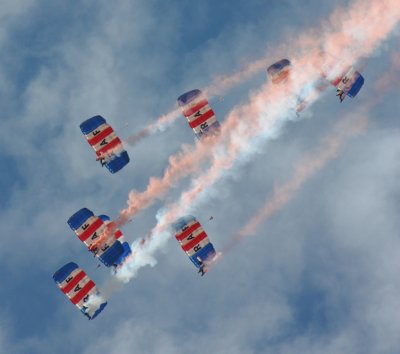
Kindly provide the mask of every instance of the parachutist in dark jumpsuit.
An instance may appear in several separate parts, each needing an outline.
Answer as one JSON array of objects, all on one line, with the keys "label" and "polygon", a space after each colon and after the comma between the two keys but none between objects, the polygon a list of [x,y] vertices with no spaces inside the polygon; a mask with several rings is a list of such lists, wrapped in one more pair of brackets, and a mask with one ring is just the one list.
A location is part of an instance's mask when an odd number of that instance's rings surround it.
[{"label": "parachutist in dark jumpsuit", "polygon": [[345,92],[342,90],[338,89],[337,92],[336,96],[338,96],[340,100],[340,102],[344,102],[343,101],[345,97]]},{"label": "parachutist in dark jumpsuit", "polygon": [[85,311],[89,308],[87,306],[83,306],[81,310],[80,310],[90,321],[91,319],[90,315]]},{"label": "parachutist in dark jumpsuit", "polygon": [[204,267],[205,269],[205,265],[199,256],[198,258],[197,256],[197,259],[200,265],[198,272],[199,274],[200,272],[202,277],[205,273],[206,273]]},{"label": "parachutist in dark jumpsuit", "polygon": [[97,158],[100,162],[103,168],[108,162],[110,162],[111,159],[116,156],[113,152],[107,152]]}]

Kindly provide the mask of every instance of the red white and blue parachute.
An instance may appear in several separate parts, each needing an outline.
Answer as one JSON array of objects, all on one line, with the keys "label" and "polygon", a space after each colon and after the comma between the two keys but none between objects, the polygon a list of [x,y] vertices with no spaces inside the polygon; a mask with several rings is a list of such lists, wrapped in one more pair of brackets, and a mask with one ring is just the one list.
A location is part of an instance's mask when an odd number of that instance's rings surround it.
[{"label": "red white and blue parachute", "polygon": [[129,163],[130,160],[127,152],[125,151],[121,141],[112,128],[101,115],[97,115],[81,123],[80,128],[82,132],[85,136],[88,142],[96,152],[97,158],[111,173],[116,173]]},{"label": "red white and blue parachute", "polygon": [[190,127],[192,128],[197,138],[201,138],[203,135],[216,134],[220,133],[220,124],[217,119],[207,100],[201,90],[195,89],[185,93],[178,97],[177,101],[182,110],[183,114],[186,118]]},{"label": "red white and blue parachute", "polygon": [[184,251],[189,257],[196,267],[200,269],[203,266],[207,267],[216,257],[216,253],[214,248],[202,226],[194,216],[188,215],[179,219],[171,225],[175,232],[175,236]]},{"label": "red white and blue parachute", "polygon": [[[101,298],[101,296],[95,284],[87,275],[76,263],[70,262],[65,265],[55,272],[53,276],[54,281],[56,282],[60,289],[70,300],[74,305],[78,307],[83,314],[91,320],[95,318],[104,309],[107,304],[107,302]],[[95,295],[95,301],[91,301]]]},{"label": "red white and blue parachute", "polygon": [[365,81],[363,76],[352,66],[345,64],[343,60],[337,58],[325,51],[321,51],[319,55],[323,64],[320,70],[323,77],[337,89],[337,95],[342,103],[346,96],[353,98],[356,96],[361,89]]},{"label": "red white and blue parachute", "polygon": [[104,215],[98,216],[94,215],[93,212],[86,208],[82,208],[68,219],[68,224],[78,237],[97,258],[107,267],[119,267],[131,253],[131,250],[128,243],[123,241],[123,237],[122,232],[111,225],[108,217]]},{"label": "red white and blue parachute", "polygon": [[286,59],[281,59],[268,67],[267,70],[268,78],[275,84],[276,84],[287,81],[289,77],[291,67],[291,63],[290,60]]},{"label": "red white and blue parachute", "polygon": [[353,67],[348,67],[342,72],[338,75],[330,75],[327,73],[323,73],[323,74],[331,84],[337,88],[337,95],[342,103],[346,96],[353,98],[356,96],[361,89],[364,83],[364,77]]}]

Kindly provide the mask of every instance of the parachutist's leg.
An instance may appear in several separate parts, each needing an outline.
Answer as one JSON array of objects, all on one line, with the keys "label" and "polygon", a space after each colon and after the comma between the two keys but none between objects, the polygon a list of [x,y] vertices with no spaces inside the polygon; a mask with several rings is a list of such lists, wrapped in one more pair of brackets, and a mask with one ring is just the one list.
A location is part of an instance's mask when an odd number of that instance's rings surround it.
[{"label": "parachutist's leg", "polygon": [[201,265],[198,271],[199,274],[200,272],[202,277],[205,273],[204,269],[204,265]]}]

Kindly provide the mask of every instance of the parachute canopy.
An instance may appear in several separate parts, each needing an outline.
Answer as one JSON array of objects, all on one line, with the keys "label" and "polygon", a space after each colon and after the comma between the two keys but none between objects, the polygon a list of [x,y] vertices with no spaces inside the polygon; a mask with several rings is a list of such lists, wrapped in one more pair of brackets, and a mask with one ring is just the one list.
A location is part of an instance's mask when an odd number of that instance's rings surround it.
[{"label": "parachute canopy", "polygon": [[128,164],[130,160],[128,154],[124,149],[121,141],[115,133],[113,129],[101,115],[97,115],[81,123],[80,128],[82,132],[85,136],[88,142],[96,152],[97,158],[102,164],[104,164],[111,173],[116,173],[126,165]]},{"label": "parachute canopy", "polygon": [[131,252],[128,242],[123,242],[123,237],[122,232],[118,229],[116,229],[112,232],[113,227],[106,228],[110,222],[108,216],[102,215],[99,217],[94,215],[93,212],[86,208],[82,208],[68,219],[68,224],[78,237],[87,247],[104,265],[108,267],[112,266],[116,267],[120,266]]},{"label": "parachute canopy", "polygon": [[[54,281],[56,282],[60,289],[70,300],[73,304],[77,306],[84,315],[89,318],[89,320],[93,319],[104,309],[107,304],[102,298],[94,283],[76,263],[70,262],[65,265],[55,272],[53,276]],[[96,296],[95,301],[88,301],[93,300],[93,296]]]},{"label": "parachute canopy", "polygon": [[174,222],[172,226],[175,232],[175,236],[184,251],[197,268],[199,268],[204,264],[206,265],[212,261],[216,255],[215,250],[203,228],[195,217],[190,215],[187,215]]},{"label": "parachute canopy", "polygon": [[201,138],[203,135],[218,134],[220,130],[220,124],[217,119],[207,100],[201,90],[195,89],[180,95],[177,100],[178,104],[181,108],[184,116],[186,117],[190,127],[192,128],[197,138]]},{"label": "parachute canopy", "polygon": [[291,63],[288,59],[282,59],[277,62],[269,66],[267,69],[268,78],[275,84],[283,82],[287,80],[289,76],[290,71]]}]

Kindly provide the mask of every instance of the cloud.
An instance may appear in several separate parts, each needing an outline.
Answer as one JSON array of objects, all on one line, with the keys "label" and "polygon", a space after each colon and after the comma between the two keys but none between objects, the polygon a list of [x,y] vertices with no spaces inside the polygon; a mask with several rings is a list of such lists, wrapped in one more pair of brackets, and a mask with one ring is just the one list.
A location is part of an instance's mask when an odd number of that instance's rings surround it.
[{"label": "cloud", "polygon": [[[338,3],[310,1],[306,5],[290,2],[189,3],[173,0],[167,3],[158,1],[66,3],[61,6],[46,1],[5,4],[13,9],[2,12],[15,15],[4,18],[3,56],[0,61],[2,166],[1,204],[2,242],[1,250],[2,284],[3,351],[17,353],[90,352],[97,348],[144,352],[188,352],[199,339],[199,351],[212,345],[219,350],[242,353],[317,352],[397,352],[397,238],[398,141],[396,113],[398,104],[392,93],[385,96],[384,105],[374,108],[372,127],[367,134],[348,143],[346,151],[302,189],[282,211],[260,228],[259,236],[241,244],[204,278],[198,278],[191,264],[175,243],[169,242],[157,256],[159,267],[142,269],[143,275],[110,298],[108,308],[94,321],[88,321],[65,299],[50,278],[54,270],[71,259],[83,267],[102,290],[111,276],[106,268],[98,268],[66,225],[66,218],[83,206],[115,218],[130,189],[144,190],[150,177],[162,174],[169,156],[177,152],[182,143],[192,144],[192,134],[183,120],[170,129],[129,149],[133,162],[117,175],[110,175],[95,163],[93,153],[80,133],[79,123],[93,114],[103,114],[124,138],[170,109],[179,93],[194,87],[204,87],[216,77],[234,72],[281,42],[315,24]],[[288,176],[294,161],[332,127],[338,116],[371,98],[369,87],[387,61],[386,50],[396,46],[388,40],[378,56],[372,57],[365,68],[366,85],[356,100],[338,105],[334,97],[327,95],[312,107],[313,118],[287,124],[279,139],[269,141],[234,177],[224,179],[217,198],[205,200],[196,213],[202,221],[213,213],[215,219],[205,225],[216,246],[220,246],[245,223],[273,185]],[[261,75],[244,81],[225,95],[223,102],[212,103],[220,120],[235,105],[244,103],[249,91],[261,86],[265,78]],[[123,228],[127,240],[140,237],[153,226],[155,213],[163,205],[159,201]],[[190,181],[184,179],[178,188],[168,191],[167,203],[177,200]],[[270,50],[271,62],[282,54]]]}]

